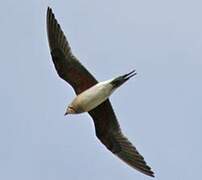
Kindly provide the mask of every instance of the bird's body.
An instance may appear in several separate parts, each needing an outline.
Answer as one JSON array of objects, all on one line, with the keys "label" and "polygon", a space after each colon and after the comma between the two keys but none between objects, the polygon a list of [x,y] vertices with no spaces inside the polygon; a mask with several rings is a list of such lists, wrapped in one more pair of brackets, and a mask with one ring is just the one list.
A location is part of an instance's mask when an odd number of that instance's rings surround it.
[{"label": "bird's body", "polygon": [[76,57],[72,54],[71,49],[67,40],[50,7],[47,12],[47,29],[49,45],[53,62],[57,71],[58,75],[72,86],[77,96],[75,98],[69,105],[65,114],[76,114],[84,112],[88,112],[92,118],[95,126],[96,135],[101,142],[114,154],[126,163],[137,170],[147,175],[154,177],[154,174],[150,167],[148,166],[143,157],[132,144],[123,134],[114,111],[110,102],[108,98],[114,91],[116,89],[129,79],[136,74],[135,71],[126,74],[110,80],[101,82],[99,83],[87,69],[78,61]]},{"label": "bird's body", "polygon": [[[97,84],[91,87],[80,94],[74,98],[74,99],[68,107],[69,109],[70,107],[70,112],[67,112],[67,114],[71,114],[71,111],[72,113],[72,114],[76,114],[84,112],[87,112],[93,109],[99,105],[103,102],[110,96],[114,89],[112,84],[110,84],[110,80],[106,81],[104,81]],[[75,110],[72,112],[71,109]]]},{"label": "bird's body", "polygon": [[66,112],[65,115],[68,114],[76,114],[86,112],[88,112],[95,108],[106,100],[107,100],[110,95],[119,87],[125,82],[129,79],[136,74],[134,70],[131,72],[113,79],[108,80],[100,82],[93,86],[87,89],[74,98],[74,99],[68,107]]}]

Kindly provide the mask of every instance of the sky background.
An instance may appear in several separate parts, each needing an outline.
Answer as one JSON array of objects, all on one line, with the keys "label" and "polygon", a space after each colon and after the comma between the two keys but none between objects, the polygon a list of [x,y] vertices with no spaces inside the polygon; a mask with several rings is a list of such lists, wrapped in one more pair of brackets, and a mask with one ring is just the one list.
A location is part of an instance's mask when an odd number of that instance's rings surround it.
[{"label": "sky background", "polygon": [[65,180],[69,179],[80,180],[110,180],[114,179],[141,180],[152,179],[132,169],[109,152],[96,138],[93,123],[90,117],[87,113],[75,116],[63,116],[66,107],[75,96],[72,88],[57,76],[50,56],[46,32],[46,14],[47,6],[51,6],[71,45],[74,54],[100,81],[109,79],[127,72],[135,68],[138,74],[113,94],[110,98],[124,133],[137,148],[154,171],[157,180],[180,180],[201,179],[202,165],[202,60],[202,1],[196,0],[171,0],[167,1],[157,0],[101,0],[70,0],[50,1],[28,0],[14,1],[8,0],[0,2],[0,47],[1,51],[0,66],[0,106],[1,110],[0,121],[0,179],[5,180]]}]

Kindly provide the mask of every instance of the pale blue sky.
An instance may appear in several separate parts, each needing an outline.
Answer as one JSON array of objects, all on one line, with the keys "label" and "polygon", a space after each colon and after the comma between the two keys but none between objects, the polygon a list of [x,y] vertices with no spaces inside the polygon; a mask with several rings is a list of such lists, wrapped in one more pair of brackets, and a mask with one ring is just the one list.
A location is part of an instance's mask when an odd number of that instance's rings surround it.
[{"label": "pale blue sky", "polygon": [[45,17],[48,4],[52,8],[70,43],[74,53],[87,68],[100,80],[105,80],[127,72],[134,68],[138,71],[138,75],[123,86],[112,95],[111,101],[124,133],[137,148],[154,170],[158,180],[180,180],[201,179],[202,165],[202,109],[202,3],[198,0],[172,0],[168,1],[156,0],[127,0],[123,1],[119,0],[93,0],[29,1],[25,0],[19,1],[1,1],[0,12],[0,20],[1,24],[0,37],[1,58],[0,63],[0,105],[1,109],[0,132],[0,179],[7,180],[68,180],[97,180],[110,179],[145,180],[151,178],[141,174],[129,167],[114,156],[99,142],[95,136],[93,123],[87,113],[76,116],[63,116],[67,104],[73,99],[74,95],[72,88],[58,77],[52,63],[47,42]]}]

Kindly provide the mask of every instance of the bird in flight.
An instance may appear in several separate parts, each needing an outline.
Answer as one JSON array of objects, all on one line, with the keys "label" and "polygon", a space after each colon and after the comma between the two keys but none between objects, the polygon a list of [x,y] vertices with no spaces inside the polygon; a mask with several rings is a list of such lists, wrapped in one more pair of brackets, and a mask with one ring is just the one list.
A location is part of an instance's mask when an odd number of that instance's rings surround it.
[{"label": "bird in flight", "polygon": [[53,13],[51,8],[48,7],[47,12],[47,31],[50,50],[53,62],[57,72],[60,77],[71,85],[77,95],[67,108],[65,115],[70,114],[76,114],[86,112],[91,116],[94,122],[96,134],[97,137],[107,148],[110,151],[130,166],[143,173],[154,178],[154,174],[150,167],[148,166],[143,157],[132,144],[123,134],[111,104],[108,98],[114,91],[133,76],[136,75],[135,70],[121,76],[102,82],[98,82],[93,76],[78,60],[72,53],[70,46],[64,34]]}]

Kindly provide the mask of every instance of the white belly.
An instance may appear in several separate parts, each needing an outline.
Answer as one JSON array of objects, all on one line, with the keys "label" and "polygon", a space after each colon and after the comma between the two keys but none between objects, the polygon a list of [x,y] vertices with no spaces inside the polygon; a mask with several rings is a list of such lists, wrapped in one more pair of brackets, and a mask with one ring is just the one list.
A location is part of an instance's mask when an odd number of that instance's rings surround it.
[{"label": "white belly", "polygon": [[83,92],[76,97],[71,104],[75,107],[78,107],[79,109],[83,109],[83,112],[87,112],[93,109],[99,105],[103,102],[110,96],[113,91],[113,87],[110,83],[109,84],[110,80],[102,82],[101,82]]}]

